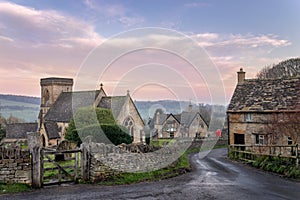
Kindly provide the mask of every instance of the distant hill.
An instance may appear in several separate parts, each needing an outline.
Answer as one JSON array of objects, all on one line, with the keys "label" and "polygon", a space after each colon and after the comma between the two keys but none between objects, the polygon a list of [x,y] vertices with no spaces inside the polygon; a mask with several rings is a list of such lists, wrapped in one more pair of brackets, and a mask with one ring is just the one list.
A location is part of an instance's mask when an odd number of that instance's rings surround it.
[{"label": "distant hill", "polygon": [[40,98],[36,97],[23,96],[11,95],[6,95],[0,94],[0,115],[3,117],[7,118],[11,116],[13,116],[23,120],[27,122],[32,122],[36,121],[38,116],[40,103]]},{"label": "distant hill", "polygon": [[23,96],[17,95],[8,95],[0,94],[0,99],[11,101],[26,103],[40,105],[40,98],[38,97]]},{"label": "distant hill", "polygon": [[[9,116],[13,116],[21,119],[27,122],[33,122],[37,120],[39,112],[40,98],[36,97],[22,96],[10,95],[6,95],[0,94],[0,115],[3,117],[8,118]],[[150,118],[152,118],[156,110],[160,108],[167,113],[180,113],[184,110],[187,110],[189,103],[188,101],[163,100],[162,100],[156,101],[135,101],[135,104],[138,110],[141,115],[142,119],[147,120]],[[212,108],[211,105],[201,104],[202,108],[210,112]],[[225,113],[225,107],[219,107],[220,111],[217,112],[221,113],[221,117],[223,117],[223,113]],[[194,104],[193,107],[195,109],[199,109],[199,105]],[[209,116],[203,116],[207,118]]]},{"label": "distant hill", "polygon": [[272,66],[268,66],[264,67],[261,71],[258,72],[257,77],[257,78],[261,79],[270,78],[283,78],[300,76],[300,58],[293,58],[286,60]]},{"label": "distant hill", "polygon": [[[157,100],[159,101],[135,101],[135,104],[141,116],[144,120],[148,120],[149,118],[153,118],[155,111],[160,108],[161,109],[166,113],[180,114],[183,111],[189,110],[188,109],[190,102],[188,101],[163,100]],[[205,121],[209,122],[210,120],[210,116],[213,109],[214,114],[214,117],[222,118],[225,117],[226,109],[224,106],[218,105],[213,106],[208,104],[193,104],[193,110],[196,111],[200,111],[200,112],[203,116]]]}]

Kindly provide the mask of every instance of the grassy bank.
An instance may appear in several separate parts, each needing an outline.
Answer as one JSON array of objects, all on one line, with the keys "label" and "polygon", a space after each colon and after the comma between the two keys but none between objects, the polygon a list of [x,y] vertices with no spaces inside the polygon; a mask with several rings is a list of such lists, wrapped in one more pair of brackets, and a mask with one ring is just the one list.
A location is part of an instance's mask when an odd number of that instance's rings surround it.
[{"label": "grassy bank", "polygon": [[0,194],[12,193],[23,192],[27,192],[31,191],[31,187],[27,184],[16,183],[10,184],[6,184],[0,183]]},{"label": "grassy bank", "polygon": [[229,153],[229,158],[233,160],[241,161],[253,167],[266,171],[278,174],[288,178],[299,179],[300,179],[300,170],[297,166],[296,168],[295,160],[290,158],[277,157],[271,156],[258,156],[253,160],[247,160],[245,161],[241,155],[235,155],[233,151]]}]

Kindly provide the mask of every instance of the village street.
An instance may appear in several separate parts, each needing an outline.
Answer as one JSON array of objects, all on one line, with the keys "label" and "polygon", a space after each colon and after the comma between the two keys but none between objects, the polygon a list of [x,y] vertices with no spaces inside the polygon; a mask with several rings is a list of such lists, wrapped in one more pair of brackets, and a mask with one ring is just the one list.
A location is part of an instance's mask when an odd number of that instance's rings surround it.
[{"label": "village street", "polygon": [[218,149],[213,151],[205,158],[200,160],[198,154],[192,155],[191,160],[194,168],[193,172],[177,177],[170,179],[156,182],[135,184],[123,186],[110,186],[84,185],[73,185],[53,186],[38,190],[29,193],[0,196],[0,199],[19,199],[30,200],[37,199],[41,200],[50,199],[57,199],[61,200],[70,199],[157,199],[233,199],[241,200],[250,199],[300,199],[300,182],[296,182],[284,179],[280,177],[251,168],[242,164],[230,161],[225,158],[226,153],[226,149]]}]

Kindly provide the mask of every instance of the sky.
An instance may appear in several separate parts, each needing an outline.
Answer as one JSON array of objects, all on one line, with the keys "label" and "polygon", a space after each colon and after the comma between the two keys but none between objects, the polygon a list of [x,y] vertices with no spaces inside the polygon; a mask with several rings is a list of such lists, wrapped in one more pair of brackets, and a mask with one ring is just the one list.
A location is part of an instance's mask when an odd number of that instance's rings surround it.
[{"label": "sky", "polygon": [[[113,61],[102,77],[100,69],[94,71],[90,69],[90,76],[97,75],[98,80],[90,85],[94,90],[101,81],[107,93],[116,95],[125,94],[128,88],[135,100],[181,99],[210,103],[213,95],[217,102],[228,103],[236,85],[236,72],[242,67],[246,73],[246,78],[255,78],[256,73],[266,65],[271,65],[290,58],[299,57],[300,41],[300,18],[299,14],[300,6],[300,0],[254,0],[250,1],[236,0],[201,0],[197,1],[161,0],[148,1],[144,0],[105,1],[97,0],[62,0],[58,1],[48,0],[24,0],[0,1],[0,93],[33,96],[40,96],[40,78],[53,77],[66,77],[74,78],[75,82],[82,76],[83,69],[98,47],[129,31],[139,30],[148,27],[157,27],[171,32],[176,32],[194,41],[207,55],[212,62],[217,73],[205,73],[205,68],[200,68],[197,74],[188,62],[183,62],[184,56],[175,56],[168,52],[150,49],[144,49],[140,51],[130,52]],[[123,43],[132,49],[135,45],[132,38],[121,37],[117,47],[122,48]],[[156,44],[167,43],[171,46],[174,41],[169,34],[163,38],[156,35],[155,40]],[[222,85],[213,85],[212,80],[221,80]],[[110,49],[112,55],[117,49]],[[153,38],[154,34],[143,37]]]}]

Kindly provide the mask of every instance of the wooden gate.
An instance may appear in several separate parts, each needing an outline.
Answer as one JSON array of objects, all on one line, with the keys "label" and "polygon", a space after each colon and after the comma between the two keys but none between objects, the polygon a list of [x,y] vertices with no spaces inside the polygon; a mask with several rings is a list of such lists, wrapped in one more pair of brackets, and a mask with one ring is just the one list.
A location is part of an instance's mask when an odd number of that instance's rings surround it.
[{"label": "wooden gate", "polygon": [[41,152],[41,179],[42,185],[49,185],[65,183],[72,182],[78,182],[81,174],[80,167],[81,149],[67,150],[58,150],[46,148],[43,148]]}]

